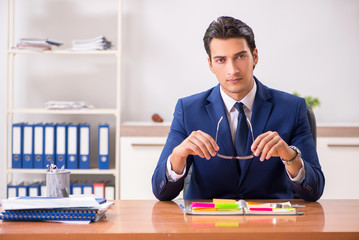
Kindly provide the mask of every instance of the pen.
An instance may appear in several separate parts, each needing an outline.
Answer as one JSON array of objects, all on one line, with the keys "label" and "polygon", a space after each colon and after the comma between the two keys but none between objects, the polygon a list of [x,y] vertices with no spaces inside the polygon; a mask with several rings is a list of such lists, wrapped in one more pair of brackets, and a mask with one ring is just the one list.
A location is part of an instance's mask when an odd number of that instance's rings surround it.
[{"label": "pen", "polygon": [[185,211],[185,209],[183,205],[182,204],[178,205],[181,207],[182,211]]}]

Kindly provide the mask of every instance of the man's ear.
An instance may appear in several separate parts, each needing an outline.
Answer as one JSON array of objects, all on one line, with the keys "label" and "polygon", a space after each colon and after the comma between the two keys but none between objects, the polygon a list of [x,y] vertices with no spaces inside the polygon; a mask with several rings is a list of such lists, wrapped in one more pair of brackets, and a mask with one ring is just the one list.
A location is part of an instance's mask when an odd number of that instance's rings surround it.
[{"label": "man's ear", "polygon": [[214,73],[213,67],[210,57],[208,57],[208,61],[209,67],[212,73]]},{"label": "man's ear", "polygon": [[253,55],[252,53],[253,56],[254,64],[253,68],[257,65],[258,61],[258,50],[256,47],[253,51]]}]

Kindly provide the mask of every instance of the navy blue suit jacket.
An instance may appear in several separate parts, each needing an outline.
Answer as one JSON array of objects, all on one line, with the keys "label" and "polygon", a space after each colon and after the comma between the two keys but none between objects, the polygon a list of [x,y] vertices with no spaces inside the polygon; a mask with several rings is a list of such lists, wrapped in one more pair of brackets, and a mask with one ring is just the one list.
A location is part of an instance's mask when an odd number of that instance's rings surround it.
[{"label": "navy blue suit jacket", "polygon": [[[289,199],[293,198],[293,190],[303,199],[309,201],[316,201],[321,197],[324,187],[325,180],[319,162],[308,119],[305,100],[287,93],[268,88],[256,79],[257,91],[254,102],[251,121],[255,138],[266,131],[276,131],[288,145],[293,145],[301,150],[306,172],[304,181],[300,184],[291,182],[280,158],[274,157],[261,163],[258,156],[248,160],[230,160],[214,157],[209,160],[193,155],[188,156],[186,166],[186,175],[190,165],[193,168],[189,186],[185,196],[186,199],[205,199],[220,198],[243,199],[263,199],[276,198]],[[206,91],[179,100],[175,108],[174,117],[168,137],[152,178],[152,187],[154,195],[160,200],[173,200],[183,189],[185,176],[175,182],[168,181],[166,174],[166,162],[172,151],[178,145],[194,131],[201,130],[215,138],[217,123],[222,115],[223,118],[218,136],[219,153],[226,155],[234,155],[234,149],[224,104],[220,94],[220,84]],[[248,141],[249,146],[253,141]]]}]

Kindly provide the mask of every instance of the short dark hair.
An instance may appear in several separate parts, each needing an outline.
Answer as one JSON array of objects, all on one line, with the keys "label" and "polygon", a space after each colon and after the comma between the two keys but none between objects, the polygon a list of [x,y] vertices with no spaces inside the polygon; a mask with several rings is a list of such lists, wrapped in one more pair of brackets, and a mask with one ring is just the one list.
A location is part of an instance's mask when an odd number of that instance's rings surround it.
[{"label": "short dark hair", "polygon": [[213,38],[223,39],[236,38],[241,38],[241,37],[245,39],[250,49],[252,54],[256,47],[254,38],[254,34],[251,28],[245,23],[239,20],[232,17],[226,16],[221,16],[211,23],[207,29],[204,36],[203,40],[205,49],[209,57],[211,58],[210,47],[210,43]]}]

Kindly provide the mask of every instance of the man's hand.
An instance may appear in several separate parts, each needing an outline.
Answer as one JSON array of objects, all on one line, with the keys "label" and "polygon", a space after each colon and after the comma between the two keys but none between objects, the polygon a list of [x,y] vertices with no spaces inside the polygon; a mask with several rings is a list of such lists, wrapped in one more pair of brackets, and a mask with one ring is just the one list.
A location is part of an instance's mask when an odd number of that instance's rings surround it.
[{"label": "man's hand", "polygon": [[[292,149],[288,145],[279,135],[277,132],[268,131],[268,132],[262,134],[257,137],[251,147],[251,149],[254,155],[257,156],[261,155],[260,157],[260,161],[268,160],[272,157],[280,157],[284,160],[290,160],[295,157],[297,153]],[[286,165],[287,170],[293,178],[297,175],[302,166],[301,161],[297,161],[290,165]]]},{"label": "man's hand", "polygon": [[190,155],[197,155],[208,160],[212,157],[214,157],[219,150],[218,146],[212,137],[206,133],[202,131],[198,130],[199,131],[193,131],[181,144],[174,148],[172,153],[170,157],[171,167],[172,165],[172,170],[178,174],[182,173],[185,167],[186,163],[186,158]]}]

